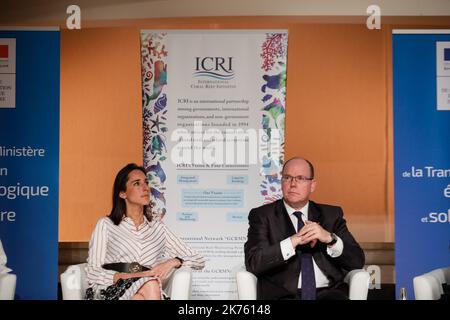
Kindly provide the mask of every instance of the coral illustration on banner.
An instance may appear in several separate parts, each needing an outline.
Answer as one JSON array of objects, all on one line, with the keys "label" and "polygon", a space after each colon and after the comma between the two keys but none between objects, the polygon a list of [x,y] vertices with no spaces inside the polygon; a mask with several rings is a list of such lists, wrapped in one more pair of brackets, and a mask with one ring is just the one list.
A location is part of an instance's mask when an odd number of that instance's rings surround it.
[{"label": "coral illustration on banner", "polygon": [[265,72],[263,76],[264,84],[261,88],[263,105],[262,112],[261,126],[264,132],[263,141],[272,141],[273,135],[273,130],[277,130],[280,138],[278,150],[279,157],[274,159],[270,146],[266,147],[262,156],[261,175],[263,179],[260,185],[261,190],[261,194],[264,198],[264,203],[271,203],[281,197],[280,180],[280,172],[284,159],[284,141],[285,119],[286,72],[287,48],[287,33],[267,33],[266,39],[261,48],[262,70]]},{"label": "coral illustration on banner", "polygon": [[143,127],[144,165],[151,188],[151,203],[153,219],[162,220],[166,212],[166,200],[164,195],[166,176],[163,165],[167,158],[167,149],[166,145],[168,128],[166,124],[167,118],[167,96],[164,90],[167,83],[167,65],[166,61],[168,53],[165,49],[164,41],[165,33],[141,33],[142,87],[143,109]]}]

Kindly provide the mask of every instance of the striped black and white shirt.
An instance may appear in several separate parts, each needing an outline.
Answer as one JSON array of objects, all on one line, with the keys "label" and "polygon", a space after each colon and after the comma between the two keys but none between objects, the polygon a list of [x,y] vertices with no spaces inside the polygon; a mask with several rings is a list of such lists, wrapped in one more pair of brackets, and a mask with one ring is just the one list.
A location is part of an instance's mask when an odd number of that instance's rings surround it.
[{"label": "striped black and white shirt", "polygon": [[[116,271],[104,269],[101,265],[109,263],[126,262],[126,263],[135,262],[147,267],[151,267],[166,260],[176,257],[183,258],[183,266],[188,266],[194,269],[202,269],[205,263],[204,258],[186,244],[180,239],[161,221],[148,221],[144,215],[144,222],[136,228],[135,224],[131,218],[125,216],[119,225],[115,225],[110,218],[106,217],[99,219],[92,235],[89,245],[89,253],[86,271],[89,285],[95,292],[108,286],[113,284],[113,277]],[[140,286],[151,278],[145,277],[126,292],[122,299],[129,299],[136,293]]]}]

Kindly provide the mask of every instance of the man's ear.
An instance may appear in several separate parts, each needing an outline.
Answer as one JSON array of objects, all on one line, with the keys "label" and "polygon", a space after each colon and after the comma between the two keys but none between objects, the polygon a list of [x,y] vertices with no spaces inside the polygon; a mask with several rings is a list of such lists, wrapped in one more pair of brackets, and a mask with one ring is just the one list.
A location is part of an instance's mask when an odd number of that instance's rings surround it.
[{"label": "man's ear", "polygon": [[313,180],[311,183],[311,193],[315,191],[317,184],[316,180]]}]

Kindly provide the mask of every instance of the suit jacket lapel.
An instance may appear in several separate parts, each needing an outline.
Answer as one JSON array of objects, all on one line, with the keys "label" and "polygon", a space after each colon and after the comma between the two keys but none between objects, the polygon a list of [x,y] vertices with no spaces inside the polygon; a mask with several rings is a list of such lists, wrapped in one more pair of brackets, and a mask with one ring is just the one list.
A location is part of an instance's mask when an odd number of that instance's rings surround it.
[{"label": "suit jacket lapel", "polygon": [[280,233],[281,238],[284,239],[291,236],[296,233],[294,227],[285,207],[282,199],[277,201],[278,202],[276,206],[276,218],[277,216],[276,226],[278,226]]},{"label": "suit jacket lapel", "polygon": [[309,220],[315,222],[321,223],[321,218],[322,218],[320,213],[316,206],[315,202],[311,201],[309,202],[308,219]]}]

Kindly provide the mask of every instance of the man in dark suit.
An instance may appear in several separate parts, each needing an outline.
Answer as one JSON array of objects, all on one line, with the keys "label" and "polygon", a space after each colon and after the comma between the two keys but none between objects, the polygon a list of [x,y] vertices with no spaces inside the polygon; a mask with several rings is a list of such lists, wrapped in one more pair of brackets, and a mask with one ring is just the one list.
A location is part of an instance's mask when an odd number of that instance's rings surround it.
[{"label": "man in dark suit", "polygon": [[248,241],[244,244],[246,269],[257,276],[257,299],[301,299],[308,300],[333,299],[337,300],[348,299],[348,287],[343,280],[347,272],[353,269],[363,268],[364,262],[364,253],[348,229],[340,207],[315,203],[309,200],[311,194],[315,189],[317,183],[314,179],[314,167],[307,159],[296,157],[289,160],[284,164],[282,172],[282,185],[283,199],[251,210],[249,216]]}]

